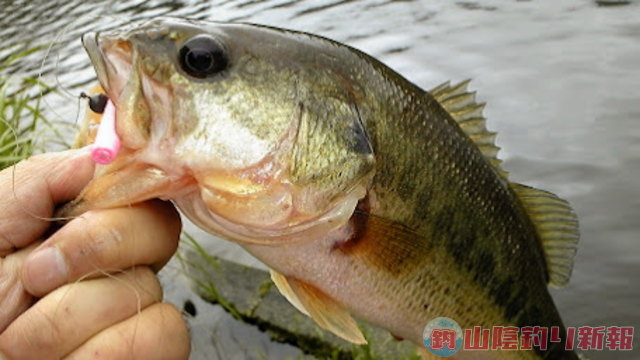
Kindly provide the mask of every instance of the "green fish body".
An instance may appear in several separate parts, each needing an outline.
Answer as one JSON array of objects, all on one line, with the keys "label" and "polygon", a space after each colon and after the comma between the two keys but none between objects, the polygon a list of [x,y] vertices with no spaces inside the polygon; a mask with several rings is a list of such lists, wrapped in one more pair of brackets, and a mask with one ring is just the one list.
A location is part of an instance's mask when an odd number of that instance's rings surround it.
[{"label": "green fish body", "polygon": [[[503,326],[558,327],[564,337],[564,327],[546,286],[568,283],[578,238],[577,220],[568,204],[551,193],[509,182],[496,157],[495,134],[487,132],[481,113],[482,107],[466,89],[466,82],[455,86],[443,85],[425,92],[375,59],[355,49],[318,36],[256,25],[212,23],[177,19],[160,19],[122,29],[86,35],[83,39],[104,90],[117,107],[117,130],[124,148],[115,163],[99,169],[93,182],[64,211],[67,216],[95,208],[120,206],[156,197],[172,200],[195,224],[212,233],[238,243],[273,269],[272,276],[280,291],[297,307],[324,328],[354,343],[366,342],[351,315],[389,329],[392,334],[422,346],[422,330],[435,317],[453,318],[463,328]],[[564,351],[564,339],[545,350],[519,351],[459,352],[455,358],[578,359],[573,351]]]}]

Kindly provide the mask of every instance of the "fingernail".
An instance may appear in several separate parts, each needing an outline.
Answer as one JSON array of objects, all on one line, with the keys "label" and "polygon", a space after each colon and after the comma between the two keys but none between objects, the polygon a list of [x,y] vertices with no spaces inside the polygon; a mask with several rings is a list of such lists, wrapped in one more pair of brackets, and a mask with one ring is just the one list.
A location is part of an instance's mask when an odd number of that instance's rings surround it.
[{"label": "fingernail", "polygon": [[72,158],[84,157],[91,153],[93,149],[93,144],[91,144],[83,147],[69,150],[68,151],[72,153]]},{"label": "fingernail", "polygon": [[93,148],[92,144],[84,146],[83,147],[70,149],[60,152],[63,156],[69,159],[73,159],[86,156],[90,154]]},{"label": "fingernail", "polygon": [[5,355],[4,356],[2,352],[0,352],[0,360],[8,360],[8,356],[7,358]]},{"label": "fingernail", "polygon": [[64,259],[58,248],[54,246],[50,246],[39,250],[29,256],[26,261],[24,270],[25,280],[25,287],[34,295],[41,295],[46,293],[65,283],[68,275],[68,270]]},{"label": "fingernail", "polygon": [[87,154],[91,153],[94,147],[93,143],[92,144],[86,145],[78,149],[77,151],[82,154]]}]

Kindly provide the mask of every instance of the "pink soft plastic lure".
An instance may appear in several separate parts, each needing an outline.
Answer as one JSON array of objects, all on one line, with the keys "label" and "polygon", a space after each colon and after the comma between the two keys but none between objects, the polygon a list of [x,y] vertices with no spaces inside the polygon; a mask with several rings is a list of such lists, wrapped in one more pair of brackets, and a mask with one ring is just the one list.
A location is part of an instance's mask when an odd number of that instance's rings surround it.
[{"label": "pink soft plastic lure", "polygon": [[111,101],[109,100],[106,105],[103,114],[96,136],[92,151],[92,157],[95,162],[99,164],[105,165],[113,162],[119,151],[120,147],[120,140],[117,134],[115,125],[116,115],[115,107]]}]

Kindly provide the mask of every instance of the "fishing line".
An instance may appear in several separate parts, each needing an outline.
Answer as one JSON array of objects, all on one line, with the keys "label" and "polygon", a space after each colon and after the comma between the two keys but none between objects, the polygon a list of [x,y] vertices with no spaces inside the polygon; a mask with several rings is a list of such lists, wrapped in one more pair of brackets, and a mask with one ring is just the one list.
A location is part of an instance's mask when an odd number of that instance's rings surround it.
[{"label": "fishing line", "polygon": [[17,166],[23,162],[19,162],[11,166],[12,188],[12,192],[14,200],[21,206],[22,210],[29,216],[36,219],[48,222],[65,222],[73,219],[75,217],[53,217],[55,216],[48,217],[39,215],[35,213],[30,210],[22,203],[17,194],[16,185],[16,181],[17,179],[16,174],[17,170]]},{"label": "fishing line", "polygon": [[[136,302],[136,317],[133,335],[134,340],[137,332],[140,316],[142,309],[142,300],[141,291],[145,291],[145,286],[139,282],[140,279],[134,275],[137,265],[133,263],[133,257],[132,262],[129,267],[125,270],[117,268],[101,268],[96,263],[90,265],[95,269],[80,277],[68,286],[56,307],[55,313],[57,313],[65,298],[74,286],[87,279],[92,278],[99,278],[99,275],[115,280],[131,290],[135,296]],[[117,275],[121,274],[126,276],[126,272],[130,272],[130,279],[118,277]],[[135,247],[138,242],[134,242],[134,249],[132,250],[135,254]],[[131,353],[133,353],[133,346],[134,342],[132,340]],[[111,229],[106,228],[102,231],[111,231]],[[148,306],[154,305],[152,301]],[[144,265],[139,267],[140,268],[144,268]],[[162,299],[154,299],[158,301]]]},{"label": "fishing line", "polygon": [[[56,306],[55,314],[57,314],[61,306],[63,306],[64,299],[69,293],[73,287],[88,279],[98,279],[100,274],[114,280],[120,283],[130,290],[134,294],[136,303],[135,308],[135,317],[132,330],[131,335],[126,337],[130,341],[129,346],[131,355],[134,353],[137,335],[140,324],[142,310],[150,307],[160,302],[162,298],[156,298],[150,290],[148,290],[148,285],[141,282],[144,277],[134,274],[138,271],[142,271],[146,267],[155,274],[155,270],[151,266],[135,264],[135,259],[131,256],[131,262],[125,270],[117,268],[101,268],[96,264],[92,264],[94,270],[82,276],[67,286],[63,295]],[[142,292],[149,294],[151,299],[145,307],[142,306]],[[125,251],[130,251],[135,254],[138,248],[138,242],[134,240],[132,249]],[[111,325],[107,328],[99,330],[101,331],[106,330],[110,327],[130,319],[133,315],[128,315],[127,318]],[[135,204],[129,204],[126,208],[132,209]],[[101,231],[111,232],[110,228],[105,228]]]},{"label": "fishing line", "polygon": [[[38,83],[43,84],[42,79],[44,75],[44,69],[47,61],[53,51],[54,46],[58,46],[56,52],[56,60],[53,69],[53,73],[56,89],[60,89],[63,95],[70,99],[77,100],[77,106],[75,119],[73,124],[77,125],[82,116],[81,110],[82,108],[82,96],[75,94],[64,85],[60,80],[59,70],[62,53],[62,49],[60,46],[62,37],[69,33],[69,28],[85,18],[87,16],[74,19],[59,32],[47,48],[38,73]],[[48,108],[61,122],[66,123],[65,118],[56,111],[56,108],[49,103],[44,95],[43,90],[41,90],[39,96]],[[112,27],[114,23],[121,23],[119,17],[111,15],[98,15],[97,18],[105,18],[109,21],[107,27]],[[100,29],[94,30],[99,31]]]},{"label": "fishing line", "polygon": [[[140,291],[144,291],[144,287],[140,286],[140,289],[136,288],[135,283],[139,280],[133,275],[137,268],[133,267],[126,270],[118,269],[108,269],[110,268],[101,269],[96,267],[95,270],[84,275],[66,287],[63,294],[58,302],[54,311],[54,318],[58,313],[60,308],[63,304],[64,300],[72,289],[81,282],[89,278],[99,278],[95,275],[100,274],[115,281],[120,283],[131,290],[135,297],[136,301],[136,309],[135,324],[132,338],[135,339],[142,309],[142,297]],[[121,274],[126,276],[127,271],[129,271],[134,279],[127,279],[118,277],[117,274]],[[132,341],[130,350],[133,354],[133,346],[136,341]],[[153,302],[148,305],[148,306],[152,306]],[[101,331],[107,329],[99,329]]]},{"label": "fishing line", "polygon": [[[24,161],[20,161],[10,167],[10,169],[4,169],[11,172],[12,194],[14,199],[20,206],[25,213],[30,216],[37,219],[49,222],[56,221],[62,221],[66,219],[62,219],[53,217],[45,217],[37,214],[28,209],[25,204],[22,203],[18,196],[16,187],[17,179],[17,167]],[[14,128],[3,119],[0,120],[7,123],[7,130],[13,134],[14,138],[14,144],[18,145],[22,142],[28,141],[32,141],[35,139],[31,138],[26,140],[19,140],[18,134]],[[18,152],[19,151],[19,146],[16,146],[13,151],[14,157],[16,161],[21,158]],[[10,146],[11,144],[7,145]]]},{"label": "fishing line", "polygon": [[[58,121],[54,123],[43,118],[39,124],[46,124],[45,128],[43,132],[36,132],[37,136],[30,136],[31,141],[35,144],[44,142],[46,144],[49,137],[46,130],[52,131],[53,135],[61,139],[65,137],[57,128],[60,124],[71,125],[56,109],[48,100],[44,90],[50,88],[43,82],[45,67],[52,53],[55,46],[60,45],[61,40],[69,31],[70,27],[74,26],[80,18],[76,18],[62,28],[48,45],[39,68],[36,82],[39,87],[38,98],[43,104],[53,115]],[[76,104],[75,119],[72,126],[76,127],[82,115],[82,100],[80,96],[75,96],[64,86],[60,80],[58,72],[61,56],[61,51],[58,47],[56,60],[53,71],[56,87],[61,90],[63,96],[76,100]],[[34,213],[26,208],[25,204],[20,204],[24,211],[30,216],[37,219],[50,222],[57,221],[59,222],[71,220],[73,217],[45,217]],[[12,191],[14,199],[19,203],[16,187],[17,178],[16,176],[17,166],[21,163],[17,163],[12,166]],[[39,115],[39,104],[33,109]],[[17,132],[12,128],[17,143]]]},{"label": "fishing line", "polygon": [[[69,33],[69,29],[80,21],[86,18],[86,16],[74,19],[61,30],[57,34],[53,40],[49,43],[39,69],[37,80],[41,87],[39,94],[39,98],[43,101],[47,108],[60,122],[67,123],[66,118],[59,113],[53,105],[49,102],[42,89],[45,66],[56,46],[56,52],[55,63],[52,71],[55,83],[55,88],[60,90],[62,95],[69,99],[77,100],[77,108],[75,112],[75,118],[72,124],[77,125],[82,116],[82,101],[80,95],[75,94],[64,85],[60,79],[59,71],[63,47],[60,46],[62,38]],[[102,15],[98,17],[104,17],[115,21],[118,17],[107,15]]]},{"label": "fishing line", "polygon": [[[17,131],[12,124],[4,118],[0,118],[0,122],[4,123],[6,127],[5,133],[1,135],[0,141],[1,139],[3,144],[4,142],[4,137],[13,135],[13,142],[7,142],[5,146],[0,147],[0,153],[2,153],[9,148],[14,147],[10,155],[2,158],[2,160],[8,162],[20,159],[19,151],[21,143],[28,141],[29,140],[21,140],[19,139]],[[12,135],[6,135],[10,133]]]},{"label": "fishing line", "polygon": [[[62,48],[60,44],[62,38],[69,33],[69,29],[77,23],[77,19],[67,24],[47,47],[37,75],[37,83],[39,87],[38,98],[52,115],[64,124],[70,125],[45,95],[49,88],[43,82],[47,61],[51,58],[55,45],[57,53],[53,70],[56,88],[60,89],[62,97],[76,99],[75,119],[72,125],[77,125],[83,113],[83,100],[81,96],[73,95],[71,91],[63,85],[58,71],[62,60]],[[137,277],[129,278],[121,278],[116,275],[130,272],[132,276],[136,269],[135,264],[131,264],[128,270],[101,268],[94,264],[94,270],[84,275],[72,283],[64,290],[55,310],[55,314],[59,315],[60,307],[64,305],[64,300],[75,285],[89,278],[102,276],[110,278],[122,284],[131,290],[135,296],[136,302],[136,317],[130,344],[130,352],[134,353],[135,340],[138,331],[142,306],[142,300],[141,291],[146,291],[143,285]],[[11,166],[12,193],[17,205],[31,217],[45,221],[66,221],[83,216],[71,217],[41,216],[30,209],[19,198],[17,184],[19,180],[17,172],[21,163],[19,162]],[[19,140],[18,130],[7,124],[10,132],[14,139],[16,144],[30,140],[35,142],[35,138],[30,133],[30,139]],[[52,122],[44,121],[49,129],[60,135]],[[112,16],[105,16],[109,19],[116,19]],[[13,152],[18,153],[17,147]],[[0,120],[7,123],[5,119]]]},{"label": "fishing line", "polygon": [[[56,88],[58,88],[62,91],[63,95],[65,95],[70,99],[74,99],[78,97],[64,86],[60,80],[59,72],[58,71],[61,60],[61,51],[60,46],[58,46],[56,53],[56,60],[53,68],[53,72]],[[59,39],[67,33],[69,27],[75,23],[72,22],[63,29],[60,34],[59,37],[54,40],[55,44],[59,45],[59,41]]]},{"label": "fishing line", "polygon": [[[55,45],[59,45],[60,39],[67,34],[69,29],[79,19],[75,19],[65,26],[56,36],[47,48],[39,70],[37,80],[39,84],[45,84],[42,80],[45,66],[48,59]],[[74,100],[77,97],[72,95],[70,91],[65,88],[60,82],[57,70],[59,65],[60,57],[60,51],[58,50],[55,64],[54,65],[53,71],[56,87],[61,89],[63,94]],[[65,121],[63,117],[56,111],[55,107],[50,104],[45,97],[42,88],[39,94],[39,98],[43,101],[48,108],[56,117],[62,121]]]}]

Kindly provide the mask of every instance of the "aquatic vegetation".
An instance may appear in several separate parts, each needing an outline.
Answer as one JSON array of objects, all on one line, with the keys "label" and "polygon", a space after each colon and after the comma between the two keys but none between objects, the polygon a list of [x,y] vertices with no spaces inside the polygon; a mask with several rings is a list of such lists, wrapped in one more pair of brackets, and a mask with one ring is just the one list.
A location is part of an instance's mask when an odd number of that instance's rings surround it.
[{"label": "aquatic vegetation", "polygon": [[[29,156],[33,153],[34,143],[34,135],[37,124],[41,121],[46,121],[42,116],[39,107],[39,100],[33,104],[30,98],[26,93],[25,88],[13,93],[9,91],[11,83],[5,78],[0,79],[3,84],[0,88],[0,169],[7,167]],[[27,82],[28,87],[36,83]]]},{"label": "aquatic vegetation", "polygon": [[43,115],[43,95],[57,90],[47,85],[38,78],[33,77],[17,78],[5,72],[10,65],[29,55],[42,49],[42,47],[35,47],[15,53],[0,61],[0,170],[16,163],[45,148],[48,143],[56,143],[65,148],[69,148],[69,139],[66,139],[60,130],[62,123],[52,121]]}]

